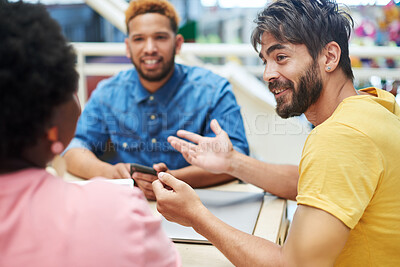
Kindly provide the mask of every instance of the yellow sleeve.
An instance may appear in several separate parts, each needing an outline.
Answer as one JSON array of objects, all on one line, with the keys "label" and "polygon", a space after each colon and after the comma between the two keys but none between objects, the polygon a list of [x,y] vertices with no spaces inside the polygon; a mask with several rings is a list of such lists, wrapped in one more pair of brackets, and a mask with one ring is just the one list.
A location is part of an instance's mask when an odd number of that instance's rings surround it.
[{"label": "yellow sleeve", "polygon": [[303,152],[302,158],[299,169],[300,175],[297,200],[298,204],[307,205],[321,209],[335,216],[351,229],[353,229],[361,217],[374,194],[376,188],[383,173],[383,164],[382,155],[372,140],[362,133],[348,126],[334,122],[335,123],[323,124],[313,130],[307,140]]}]

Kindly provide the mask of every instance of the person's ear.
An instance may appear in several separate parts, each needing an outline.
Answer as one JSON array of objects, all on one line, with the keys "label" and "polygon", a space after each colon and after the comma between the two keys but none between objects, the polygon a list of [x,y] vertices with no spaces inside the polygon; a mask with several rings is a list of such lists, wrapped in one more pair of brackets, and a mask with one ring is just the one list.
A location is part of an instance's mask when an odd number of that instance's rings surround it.
[{"label": "person's ear", "polygon": [[331,42],[330,42],[326,45],[323,54],[324,52],[324,67],[326,72],[330,72],[334,71],[337,67],[339,63],[341,55],[341,49],[338,43],[334,41],[333,41]]},{"label": "person's ear", "polygon": [[177,34],[175,38],[176,39],[175,42],[175,54],[179,54],[180,51],[183,43],[184,43],[184,38],[181,34]]},{"label": "person's ear", "polygon": [[127,58],[131,58],[131,54],[129,46],[129,40],[128,38],[130,37],[126,38],[125,37],[126,52],[126,56]]}]

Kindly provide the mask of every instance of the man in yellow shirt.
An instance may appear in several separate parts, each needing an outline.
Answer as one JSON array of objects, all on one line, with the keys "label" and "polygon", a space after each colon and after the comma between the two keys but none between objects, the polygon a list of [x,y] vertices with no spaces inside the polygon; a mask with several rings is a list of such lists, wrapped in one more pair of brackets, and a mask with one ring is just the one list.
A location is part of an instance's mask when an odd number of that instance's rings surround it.
[{"label": "man in yellow shirt", "polygon": [[[227,173],[280,195],[284,190],[289,198],[297,197],[298,206],[287,240],[282,247],[268,241],[239,231],[227,225],[211,214],[202,204],[190,186],[163,172],[153,186],[158,202],[158,210],[168,219],[193,228],[208,239],[236,266],[400,266],[400,116],[400,109],[391,93],[372,88],[355,91],[348,49],[348,41],[353,25],[351,17],[339,8],[335,2],[327,0],[278,0],[273,2],[258,15],[252,40],[256,51],[261,44],[260,57],[265,63],[264,79],[277,101],[276,111],[283,119],[304,113],[309,121],[316,127],[310,134],[305,144],[298,172],[293,173],[293,167],[273,165],[255,160],[235,151],[227,135],[215,120],[210,123],[216,138],[204,137],[185,131],[179,131],[178,136],[190,140],[193,144],[174,137],[169,138],[170,143],[192,164],[216,173]],[[283,178],[279,179],[280,172]]]}]

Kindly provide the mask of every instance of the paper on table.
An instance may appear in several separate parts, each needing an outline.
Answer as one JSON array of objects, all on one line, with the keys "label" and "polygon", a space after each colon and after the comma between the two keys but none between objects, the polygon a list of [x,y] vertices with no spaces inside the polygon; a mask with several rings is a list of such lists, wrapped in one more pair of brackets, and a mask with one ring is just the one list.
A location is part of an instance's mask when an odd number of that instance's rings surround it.
[{"label": "paper on table", "polygon": [[[100,179],[103,181],[109,182],[111,183],[118,184],[131,187],[132,189],[134,186],[134,181],[135,180],[127,178],[129,179]],[[77,184],[81,185],[84,185],[93,181],[97,180],[98,179],[93,179],[93,180],[75,181],[71,181],[69,182]]]}]

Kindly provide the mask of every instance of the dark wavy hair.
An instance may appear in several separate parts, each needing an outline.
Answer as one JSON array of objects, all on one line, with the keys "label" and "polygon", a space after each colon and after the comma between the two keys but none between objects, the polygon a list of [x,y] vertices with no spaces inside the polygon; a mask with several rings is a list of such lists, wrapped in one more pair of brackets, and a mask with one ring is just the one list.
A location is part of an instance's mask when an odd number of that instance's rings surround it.
[{"label": "dark wavy hair", "polygon": [[323,49],[329,42],[334,41],[338,43],[341,49],[341,57],[339,62],[339,66],[350,80],[354,79],[349,56],[349,40],[354,23],[351,17],[347,12],[340,10],[335,1],[325,0],[278,0],[273,2],[262,11],[258,15],[255,21],[257,25],[253,31],[251,39],[254,48],[258,53],[258,47],[261,43],[262,33],[267,32],[273,35],[275,39],[282,43],[287,42],[295,44],[304,44],[315,61]]},{"label": "dark wavy hair", "polygon": [[0,159],[15,158],[20,157],[23,149],[35,145],[38,139],[44,135],[46,128],[50,126],[50,121],[55,107],[69,100],[77,88],[78,75],[75,69],[76,57],[72,47],[66,41],[57,22],[51,18],[43,5],[18,2],[10,3],[4,0],[0,0],[0,130]]}]

